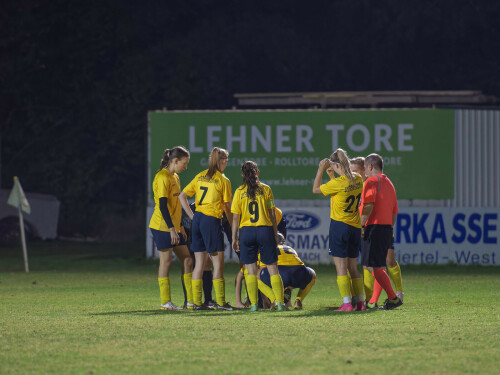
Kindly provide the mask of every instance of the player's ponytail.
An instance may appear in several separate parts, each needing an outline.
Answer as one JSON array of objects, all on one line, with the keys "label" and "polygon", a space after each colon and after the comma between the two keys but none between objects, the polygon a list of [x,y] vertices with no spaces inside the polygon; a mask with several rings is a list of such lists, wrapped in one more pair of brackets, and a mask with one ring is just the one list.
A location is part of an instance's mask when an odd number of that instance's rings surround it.
[{"label": "player's ponytail", "polygon": [[189,152],[185,147],[181,146],[177,146],[171,149],[165,149],[161,162],[160,167],[157,171],[156,173],[160,172],[162,169],[167,168],[172,160],[190,156]]},{"label": "player's ponytail", "polygon": [[343,173],[350,181],[353,185],[355,182],[355,178],[353,174],[350,169],[349,159],[345,150],[339,148],[330,156],[330,160],[335,163],[338,163]]},{"label": "player's ponytail", "polygon": [[209,166],[208,171],[206,175],[206,181],[210,181],[210,180],[216,172],[216,171],[220,171],[220,163],[221,159],[228,158],[229,154],[227,150],[218,147],[214,147],[211,152],[210,154],[209,161]]},{"label": "player's ponytail", "polygon": [[256,163],[252,161],[245,161],[242,166],[242,171],[243,185],[247,186],[247,195],[251,200],[255,200],[257,193],[263,193],[263,189],[259,182],[258,175],[258,171],[259,173],[258,167]]}]

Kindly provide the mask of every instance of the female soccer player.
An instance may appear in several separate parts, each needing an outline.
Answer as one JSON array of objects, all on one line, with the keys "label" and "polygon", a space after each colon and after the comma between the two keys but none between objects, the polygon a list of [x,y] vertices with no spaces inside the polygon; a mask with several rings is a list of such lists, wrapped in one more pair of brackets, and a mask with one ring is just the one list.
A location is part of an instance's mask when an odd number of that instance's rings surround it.
[{"label": "female soccer player", "polygon": [[[363,278],[365,291],[365,295],[368,306],[373,307],[378,307],[377,303],[383,287],[376,281],[373,275],[373,269],[370,267],[363,266]],[[399,264],[395,258],[394,245],[394,237],[393,237],[390,248],[388,249],[386,261],[387,265],[387,270],[395,286],[397,296],[403,301],[403,292],[401,270]],[[350,160],[351,171],[359,173],[362,177],[364,182],[366,180],[365,169],[365,157],[357,157]],[[360,211],[362,211],[361,206],[360,207]]]},{"label": "female soccer player", "polygon": [[[324,159],[320,162],[313,186],[313,194],[331,195],[331,206],[329,238],[329,252],[336,266],[338,287],[344,303],[337,311],[344,311],[365,310],[363,294],[363,284],[357,268],[357,259],[360,249],[361,231],[360,216],[358,209],[362,193],[363,183],[361,176],[350,171],[349,160],[345,151],[339,148],[331,155],[330,159]],[[331,179],[325,184],[321,185],[323,173],[328,167],[332,167],[339,177]],[[351,282],[352,277],[352,284],[357,302],[355,309],[353,308],[350,288]]]},{"label": "female soccer player", "polygon": [[[195,309],[200,310],[206,309],[202,304],[201,299],[204,270],[209,254],[213,264],[213,282],[216,298],[216,310],[233,310],[233,307],[226,303],[225,298],[224,263],[224,246],[221,219],[225,210],[228,220],[232,219],[230,210],[231,204],[231,181],[222,173],[226,169],[229,153],[224,149],[214,146],[209,159],[209,168],[197,174],[194,178],[184,189],[179,198],[183,208],[193,221],[191,229],[192,237],[191,249],[195,254],[195,267],[192,278],[192,286]],[[196,210],[194,214],[188,204],[187,197],[195,196]]]},{"label": "female soccer player", "polygon": [[273,194],[271,188],[258,180],[260,172],[256,163],[252,161],[246,161],[242,166],[242,172],[243,184],[236,190],[231,208],[233,214],[232,229],[233,240],[232,245],[235,251],[240,253],[240,260],[248,270],[248,274],[245,279],[251,305],[250,311],[258,311],[258,303],[257,261],[260,250],[261,259],[268,267],[272,287],[277,303],[277,310],[282,311],[287,309],[284,303],[284,291],[282,279],[278,272],[277,262],[278,258],[277,248],[278,238]]},{"label": "female soccer player", "polygon": [[165,149],[160,167],[155,176],[153,183],[153,188],[155,207],[149,226],[159,252],[160,259],[158,277],[161,301],[161,308],[169,310],[178,310],[183,309],[173,304],[171,300],[169,272],[172,264],[172,249],[181,261],[182,278],[186,288],[188,307],[193,305],[191,282],[192,270],[192,261],[186,243],[187,237],[181,224],[182,209],[177,198],[181,190],[178,174],[187,168],[190,156],[189,151],[180,145],[171,149]]}]

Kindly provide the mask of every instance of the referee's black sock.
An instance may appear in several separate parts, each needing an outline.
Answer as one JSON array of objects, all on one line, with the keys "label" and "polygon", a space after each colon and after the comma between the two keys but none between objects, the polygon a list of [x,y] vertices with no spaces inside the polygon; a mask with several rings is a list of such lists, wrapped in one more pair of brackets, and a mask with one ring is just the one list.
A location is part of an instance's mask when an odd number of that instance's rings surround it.
[{"label": "referee's black sock", "polygon": [[213,283],[212,278],[213,280],[213,274],[211,270],[205,270],[202,277],[203,281],[203,290],[205,299],[205,303],[207,303],[212,300],[212,291]]}]

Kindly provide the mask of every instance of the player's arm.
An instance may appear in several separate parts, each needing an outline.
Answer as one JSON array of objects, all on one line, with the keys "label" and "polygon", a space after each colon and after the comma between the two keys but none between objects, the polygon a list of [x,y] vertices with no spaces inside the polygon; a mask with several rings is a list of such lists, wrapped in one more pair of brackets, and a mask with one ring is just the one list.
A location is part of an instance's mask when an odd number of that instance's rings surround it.
[{"label": "player's arm", "polygon": [[276,215],[274,207],[268,209],[271,222],[272,222],[273,229],[276,245],[280,244],[279,243],[278,232],[277,230]]},{"label": "player's arm", "polygon": [[392,225],[394,228],[396,221],[397,217],[397,213],[395,213],[394,215],[393,213],[392,221]]},{"label": "player's arm", "polygon": [[361,226],[364,227],[370,216],[373,210],[374,204],[375,203],[367,203],[363,205],[363,210],[361,216]]},{"label": "player's arm", "polygon": [[226,217],[229,223],[232,223],[233,219],[233,215],[231,211],[231,202],[225,202],[223,207],[226,215]]},{"label": "player's arm", "polygon": [[175,245],[179,243],[179,237],[173,224],[168,208],[168,198],[166,197],[163,197],[159,198],[159,205],[160,211],[164,220],[168,227],[170,232],[171,240],[172,245]]},{"label": "player's arm", "polygon": [[192,220],[194,215],[189,205],[187,198],[187,195],[183,190],[178,197],[182,207],[186,213],[190,218]]},{"label": "player's arm", "polygon": [[239,252],[240,251],[239,246],[239,233],[238,228],[239,230],[239,225],[240,215],[238,214],[232,213],[232,246],[235,252]]},{"label": "player's arm", "polygon": [[313,193],[316,194],[322,194],[322,192],[320,188],[322,179],[323,173],[325,170],[329,165],[330,161],[328,159],[324,159],[320,161],[315,179],[313,185]]}]

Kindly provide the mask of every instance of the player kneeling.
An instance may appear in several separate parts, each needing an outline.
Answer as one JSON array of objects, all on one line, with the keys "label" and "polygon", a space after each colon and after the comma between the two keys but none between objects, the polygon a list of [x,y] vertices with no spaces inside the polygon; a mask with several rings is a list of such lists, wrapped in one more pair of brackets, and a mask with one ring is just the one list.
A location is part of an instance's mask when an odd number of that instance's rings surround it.
[{"label": "player kneeling", "polygon": [[[297,288],[299,289],[294,306],[295,309],[302,309],[302,302],[308,294],[315,283],[316,279],[316,275],[314,270],[306,266],[299,257],[294,249],[284,244],[285,240],[282,234],[278,233],[280,241],[278,248],[279,251],[277,264],[279,273],[283,281],[283,285],[285,289],[285,295],[289,293],[291,294],[291,290]],[[260,279],[258,283],[259,289],[264,295],[272,301],[274,300],[274,293],[272,293],[270,278],[269,272],[265,264],[261,264]]]}]

